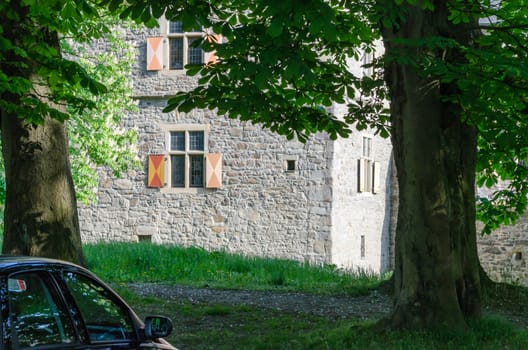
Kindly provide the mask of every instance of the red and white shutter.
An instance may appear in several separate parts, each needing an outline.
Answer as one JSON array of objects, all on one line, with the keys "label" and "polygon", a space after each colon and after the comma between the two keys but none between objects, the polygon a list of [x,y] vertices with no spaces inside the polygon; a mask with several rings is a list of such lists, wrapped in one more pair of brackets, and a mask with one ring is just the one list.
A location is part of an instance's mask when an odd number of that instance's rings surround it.
[{"label": "red and white shutter", "polygon": [[159,188],[164,187],[164,183],[165,179],[164,180],[165,164],[165,155],[149,155],[148,160],[148,177],[147,186],[151,188]]},{"label": "red and white shutter", "polygon": [[[204,59],[206,65],[213,64],[217,63],[218,58],[216,55],[216,51],[212,51],[210,52],[205,52]],[[213,34],[215,35],[208,36],[207,39],[215,42],[216,43],[221,43],[222,37],[218,34]]]},{"label": "red and white shutter", "polygon": [[163,55],[163,37],[151,37],[147,39],[147,71],[157,71],[162,69]]},{"label": "red and white shutter", "polygon": [[217,153],[211,153],[207,154],[206,161],[206,188],[222,188],[222,155]]}]

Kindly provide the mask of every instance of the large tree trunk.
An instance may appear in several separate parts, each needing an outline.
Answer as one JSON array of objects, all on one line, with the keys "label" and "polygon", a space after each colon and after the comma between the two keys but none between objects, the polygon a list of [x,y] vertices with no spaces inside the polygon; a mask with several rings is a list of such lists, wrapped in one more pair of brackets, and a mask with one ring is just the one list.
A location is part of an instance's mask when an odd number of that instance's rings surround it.
[{"label": "large tree trunk", "polygon": [[[24,116],[5,110],[0,110],[2,147],[5,166],[6,186],[6,196],[4,216],[4,232],[3,253],[48,257],[66,260],[84,265],[84,257],[82,252],[76,200],[69,162],[67,137],[64,124],[45,116],[43,124],[33,125],[24,121]],[[37,40],[42,40],[59,51],[59,41],[56,33],[49,33],[39,28],[35,28],[30,16],[24,16],[25,9],[17,2],[12,6],[20,6],[17,10],[22,21],[13,21],[9,18],[3,18],[5,34],[9,36],[14,44],[23,47],[25,38],[33,36]],[[10,66],[2,67],[2,71],[17,76],[23,76],[33,83],[32,95],[58,109],[64,107],[51,104],[48,100],[49,90],[44,79],[36,74],[38,68],[30,56],[24,59],[25,66]],[[5,93],[0,98],[15,105],[24,106],[19,95]],[[22,59],[18,56],[8,57],[5,62],[16,62]]]},{"label": "large tree trunk", "polygon": [[2,113],[2,140],[7,190],[4,217],[4,232],[3,253],[48,257],[66,260],[84,265],[75,197],[69,164],[66,135],[64,125],[58,121],[47,119],[43,125],[33,126],[13,115]]},{"label": "large tree trunk", "polygon": [[417,328],[444,325],[454,327],[466,327],[466,318],[480,316],[480,285],[475,222],[475,181],[476,129],[462,121],[460,105],[446,101],[445,96],[458,93],[456,84],[442,84],[437,77],[425,74],[419,65],[399,64],[390,59],[404,50],[408,53],[412,52],[418,62],[425,55],[432,55],[437,59],[462,63],[463,57],[454,50],[428,50],[423,47],[409,48],[393,39],[425,39],[434,36],[450,37],[466,44],[470,42],[472,33],[467,24],[455,26],[447,20],[448,13],[444,0],[435,2],[435,12],[424,10],[419,6],[404,5],[404,19],[397,26],[383,31],[388,61],[385,74],[390,91],[391,107],[392,137],[399,185],[399,208],[396,238],[394,278],[395,282],[394,307],[389,321],[393,326]]}]

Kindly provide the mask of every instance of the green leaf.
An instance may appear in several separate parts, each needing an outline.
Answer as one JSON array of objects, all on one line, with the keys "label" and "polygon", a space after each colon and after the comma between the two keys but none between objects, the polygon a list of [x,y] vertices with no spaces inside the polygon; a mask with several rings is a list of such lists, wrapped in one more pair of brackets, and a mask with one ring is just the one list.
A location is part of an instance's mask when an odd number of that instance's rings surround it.
[{"label": "green leaf", "polygon": [[271,22],[270,26],[266,30],[269,35],[273,38],[280,36],[283,30],[284,25],[281,18],[275,17]]}]

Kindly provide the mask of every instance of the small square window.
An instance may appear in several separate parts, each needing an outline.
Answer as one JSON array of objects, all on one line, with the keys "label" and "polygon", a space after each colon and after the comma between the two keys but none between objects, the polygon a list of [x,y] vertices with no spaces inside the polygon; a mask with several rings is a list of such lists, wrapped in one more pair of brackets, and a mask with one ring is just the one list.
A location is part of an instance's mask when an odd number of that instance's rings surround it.
[{"label": "small square window", "polygon": [[296,161],[294,160],[287,160],[287,171],[295,171],[296,169]]}]

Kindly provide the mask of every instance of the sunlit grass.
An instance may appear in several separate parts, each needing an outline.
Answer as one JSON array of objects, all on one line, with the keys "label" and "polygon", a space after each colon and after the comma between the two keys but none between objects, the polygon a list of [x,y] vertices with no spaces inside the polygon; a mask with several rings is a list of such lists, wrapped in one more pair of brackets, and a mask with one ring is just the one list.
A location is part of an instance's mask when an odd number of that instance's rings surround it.
[{"label": "sunlit grass", "polygon": [[309,293],[326,294],[361,295],[378,286],[381,280],[377,275],[357,272],[353,273],[339,270],[334,265],[315,266],[290,260],[269,259],[230,254],[223,252],[211,252],[198,248],[185,248],[169,245],[155,245],[148,243],[103,243],[92,245],[85,245],[84,248],[89,268],[104,279],[119,282],[161,282],[200,287],[206,287],[233,289],[250,289],[254,290],[271,289],[286,291],[300,291]]}]

